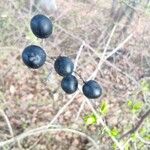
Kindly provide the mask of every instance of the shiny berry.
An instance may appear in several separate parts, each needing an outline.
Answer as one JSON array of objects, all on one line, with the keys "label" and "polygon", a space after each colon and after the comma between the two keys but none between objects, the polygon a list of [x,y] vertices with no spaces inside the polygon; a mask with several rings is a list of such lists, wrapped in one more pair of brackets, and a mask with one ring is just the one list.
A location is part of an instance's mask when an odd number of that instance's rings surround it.
[{"label": "shiny berry", "polygon": [[23,52],[22,55],[22,59],[24,63],[24,64],[30,68],[37,69],[41,67],[45,63],[46,59],[46,54],[45,52],[41,47],[33,45],[29,45],[31,46],[26,47]]},{"label": "shiny berry", "polygon": [[30,23],[31,29],[33,33],[36,37],[44,39],[44,38],[48,38],[52,33],[53,29],[53,25],[51,21],[48,17],[47,17],[43,15],[39,14],[37,15],[32,18]]},{"label": "shiny berry", "polygon": [[89,80],[91,81],[88,81],[84,84],[82,89],[84,94],[87,98],[94,99],[100,97],[102,94],[102,89],[100,85],[95,81],[93,80]]},{"label": "shiny berry", "polygon": [[67,57],[63,56],[59,56],[56,60],[54,64],[54,67],[57,73],[62,76],[66,76],[70,74],[72,74],[74,67],[74,65],[71,59]]},{"label": "shiny berry", "polygon": [[61,86],[64,91],[68,94],[72,94],[73,93],[77,90],[78,86],[78,82],[76,77],[72,75],[67,75],[69,76],[64,77],[61,82]]}]

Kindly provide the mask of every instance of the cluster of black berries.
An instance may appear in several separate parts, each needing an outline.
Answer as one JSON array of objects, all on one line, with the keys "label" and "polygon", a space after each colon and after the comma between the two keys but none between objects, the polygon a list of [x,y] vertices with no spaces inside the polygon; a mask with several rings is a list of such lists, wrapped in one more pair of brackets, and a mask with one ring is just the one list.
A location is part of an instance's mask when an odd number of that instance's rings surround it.
[{"label": "cluster of black berries", "polygon": [[[73,75],[72,76],[74,69],[74,65],[71,59],[65,56],[59,56],[55,61],[54,66],[55,70],[59,75],[63,77],[61,84],[62,89],[68,94],[71,94],[75,92],[78,88],[78,82],[77,78]],[[23,50],[22,56],[23,61],[27,67],[34,69],[37,69],[44,65],[44,64],[46,60],[46,54],[44,50],[40,47],[35,45],[31,45],[27,47]],[[35,36],[42,39],[47,38],[52,34],[53,29],[53,25],[51,20],[47,17],[43,15],[40,14],[33,17],[30,24],[31,28],[32,31]],[[91,81],[84,82],[83,88],[82,89],[85,96],[92,99],[100,97],[102,93],[102,89],[100,85],[95,81],[93,80],[89,80]]]}]

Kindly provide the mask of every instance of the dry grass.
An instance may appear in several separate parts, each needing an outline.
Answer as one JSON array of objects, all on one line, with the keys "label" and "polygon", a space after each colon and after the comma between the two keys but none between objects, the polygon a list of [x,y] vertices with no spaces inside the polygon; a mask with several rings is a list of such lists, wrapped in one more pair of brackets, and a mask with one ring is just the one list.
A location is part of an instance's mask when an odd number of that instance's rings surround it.
[{"label": "dry grass", "polygon": [[[110,1],[105,0],[91,1],[87,0],[67,1],[59,0],[58,4],[59,10],[51,15],[54,23],[54,31],[53,36],[43,42],[33,36],[30,30],[29,23],[33,14],[30,14],[24,0],[18,1],[1,0],[0,3],[0,99],[0,145],[2,150],[19,150],[23,149],[32,150],[91,150],[96,148],[106,150],[115,149],[114,142],[120,150],[124,148],[126,142],[126,148],[133,149],[148,150],[150,146],[149,139],[150,128],[149,117],[146,118],[134,136],[130,135],[120,140],[118,138],[131,129],[149,109],[150,99],[149,91],[143,91],[144,87],[140,84],[143,79],[147,84],[150,76],[150,14],[149,9],[144,8],[144,3],[134,7],[135,14],[130,24],[126,24],[128,16],[128,12],[125,13],[123,19],[116,23],[110,15],[111,5]],[[86,100],[80,90],[74,95],[67,95],[60,89],[60,82],[61,78],[56,74],[51,64],[46,63],[44,67],[39,70],[34,71],[27,68],[22,62],[21,57],[21,53],[25,47],[32,43],[41,45],[46,51],[49,56],[57,56],[60,54],[69,56],[75,61],[76,67],[76,71],[86,80],[90,77],[96,79],[103,87],[104,90],[102,98],[95,101]],[[96,125],[85,125],[83,119],[86,114],[90,114],[92,111],[98,118]],[[135,101],[135,103],[141,102],[143,105],[137,113],[133,113],[127,104],[128,100]],[[107,101],[109,108],[108,114],[105,116],[99,115],[98,110],[103,100]],[[105,133],[116,127],[120,132],[118,137]],[[123,32],[123,27],[127,27],[127,31]],[[79,79],[81,84],[83,82]],[[49,78],[46,77],[50,74]]]}]

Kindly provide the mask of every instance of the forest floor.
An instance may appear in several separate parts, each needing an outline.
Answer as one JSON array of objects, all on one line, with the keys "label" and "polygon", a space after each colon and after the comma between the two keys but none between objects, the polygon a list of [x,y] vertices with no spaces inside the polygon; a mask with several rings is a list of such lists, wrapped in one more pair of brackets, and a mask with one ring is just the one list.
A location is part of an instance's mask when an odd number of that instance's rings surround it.
[{"label": "forest floor", "polygon": [[[34,37],[30,29],[30,20],[33,15],[26,7],[25,1],[10,0],[1,0],[0,3],[0,150],[95,150],[95,148],[105,150],[121,149],[130,150],[146,150],[150,149],[150,118],[148,112],[150,108],[150,3],[147,7],[143,4],[140,4],[135,7],[130,6],[127,2],[118,3],[114,16],[111,15],[111,5],[110,1],[106,0],[91,1],[87,0],[76,0],[76,2],[72,0],[65,1],[61,0],[58,1],[58,10],[50,16],[54,23],[54,31],[51,37],[43,41]],[[23,63],[21,58],[21,54],[24,48],[31,43],[42,46],[46,51],[48,56],[52,56],[65,55],[71,57],[75,62],[77,54],[80,56],[76,70],[84,80],[87,80],[97,68],[96,80],[103,86],[103,94],[101,98],[96,100],[87,100],[79,90],[75,95],[66,95],[62,90],[60,86],[61,78],[55,72],[51,63],[46,63],[40,70],[33,70],[26,67]],[[116,21],[115,17],[122,13],[116,13],[119,10],[127,9],[120,20]],[[94,118],[97,123],[92,122],[89,126],[86,118]],[[43,126],[50,124],[49,128],[45,128],[31,132],[31,131]],[[114,140],[120,141],[118,146]],[[134,16],[129,15],[133,10]],[[126,133],[131,130],[130,133],[122,137]],[[55,114],[62,111],[58,116]],[[66,103],[71,103],[66,107]],[[99,61],[101,64],[98,69]],[[81,84],[83,82],[79,79]],[[100,117],[100,124],[98,116]]]}]

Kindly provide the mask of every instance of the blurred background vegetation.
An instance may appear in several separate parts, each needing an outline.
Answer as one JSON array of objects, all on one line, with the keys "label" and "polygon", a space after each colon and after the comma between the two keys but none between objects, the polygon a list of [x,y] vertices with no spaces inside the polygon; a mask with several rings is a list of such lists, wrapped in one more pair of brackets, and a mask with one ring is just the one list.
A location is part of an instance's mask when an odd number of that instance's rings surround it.
[{"label": "blurred background vegetation", "polygon": [[[21,54],[24,48],[30,44],[36,44],[42,46],[46,51],[49,56],[57,56],[61,54],[69,56],[74,60],[84,40],[86,45],[81,53],[77,69],[78,73],[86,80],[96,68],[105,48],[107,42],[113,29],[117,25],[107,51],[107,56],[132,33],[132,38],[125,44],[114,54],[109,57],[103,64],[95,79],[103,86],[104,90],[103,96],[99,99],[92,102],[94,108],[102,118],[109,129],[110,133],[106,133],[102,125],[97,123],[97,118],[90,110],[89,106],[83,102],[85,98],[82,93],[78,94],[74,100],[58,118],[55,122],[56,125],[81,131],[95,140],[100,147],[99,149],[108,150],[118,149],[110,137],[113,137],[120,142],[124,150],[146,150],[150,149],[150,119],[149,115],[150,103],[150,11],[150,4],[149,0],[115,0],[111,1],[107,0],[60,0],[57,2],[58,8],[57,10],[48,11],[38,5],[38,1],[33,5],[30,0],[1,0],[0,3],[0,142],[5,141],[32,129],[48,124],[62,107],[74,96],[65,94],[60,87],[60,82],[61,78],[56,74],[51,64],[47,63],[39,70],[34,71],[28,68],[22,63]],[[3,145],[0,149],[9,150],[91,150],[95,149],[92,143],[85,137],[72,133],[58,131],[54,133],[45,133],[39,134],[25,138],[17,142]],[[30,29],[30,20],[36,13],[43,13],[49,16],[54,22],[54,31],[52,36],[48,39],[42,41],[34,36]],[[79,109],[83,106],[81,113],[79,115]]]}]

